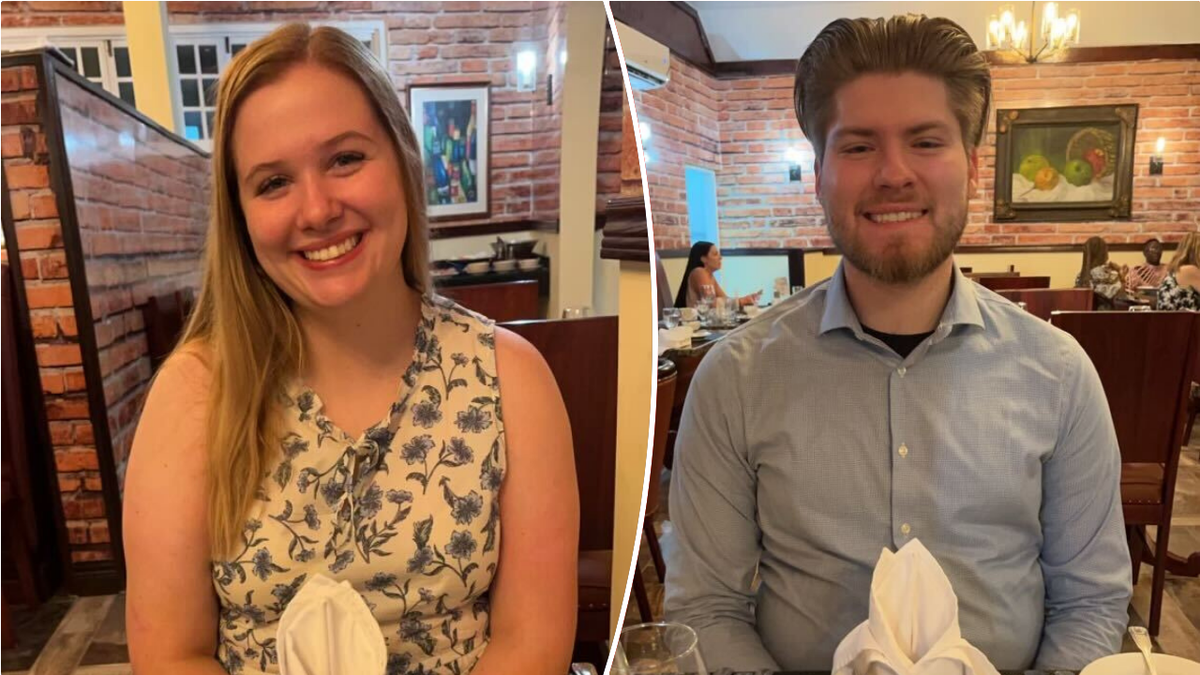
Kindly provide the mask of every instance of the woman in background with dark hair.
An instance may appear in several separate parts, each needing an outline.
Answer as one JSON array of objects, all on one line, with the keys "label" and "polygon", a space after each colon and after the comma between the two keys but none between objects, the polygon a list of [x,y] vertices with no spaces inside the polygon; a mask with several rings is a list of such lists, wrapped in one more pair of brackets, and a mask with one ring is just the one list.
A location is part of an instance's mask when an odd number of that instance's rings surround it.
[{"label": "woman in background with dark hair", "polygon": [[[706,286],[712,290],[707,294],[714,298],[728,297],[715,278],[714,273],[722,268],[722,257],[718,248],[712,242],[700,241],[692,245],[681,285],[675,300],[675,307],[695,307],[698,302],[706,296]],[[761,291],[749,295],[737,297],[738,306],[754,304],[761,295]]]}]

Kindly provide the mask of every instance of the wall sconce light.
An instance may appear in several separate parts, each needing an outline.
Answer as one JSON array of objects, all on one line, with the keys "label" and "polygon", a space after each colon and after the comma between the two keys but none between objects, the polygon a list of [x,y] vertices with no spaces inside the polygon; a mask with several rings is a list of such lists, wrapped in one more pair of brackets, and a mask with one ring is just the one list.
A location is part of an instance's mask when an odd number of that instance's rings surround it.
[{"label": "wall sconce light", "polygon": [[1162,175],[1164,163],[1162,156],[1165,148],[1165,138],[1159,137],[1156,143],[1154,155],[1150,157],[1149,175]]},{"label": "wall sconce light", "polygon": [[535,50],[531,48],[522,48],[516,54],[516,58],[517,90],[524,92],[535,91],[537,80],[537,54]]},{"label": "wall sconce light", "polygon": [[802,180],[801,159],[801,153],[796,147],[790,147],[785,152],[785,158],[789,165],[788,173],[789,177],[789,182],[797,182]]}]

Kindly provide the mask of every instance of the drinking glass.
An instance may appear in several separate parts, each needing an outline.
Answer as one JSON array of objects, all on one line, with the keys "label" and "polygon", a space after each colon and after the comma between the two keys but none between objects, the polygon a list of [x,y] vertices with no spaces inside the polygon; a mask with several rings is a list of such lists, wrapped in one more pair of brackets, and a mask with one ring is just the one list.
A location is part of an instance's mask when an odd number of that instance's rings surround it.
[{"label": "drinking glass", "polygon": [[663,324],[668,329],[673,329],[681,324],[681,312],[679,308],[670,307],[663,309]]},{"label": "drinking glass", "polygon": [[563,319],[578,319],[590,316],[590,307],[569,307],[563,309],[562,316]]},{"label": "drinking glass", "polygon": [[1127,311],[1134,312],[1148,312],[1153,311],[1153,307],[1149,305],[1130,305]]},{"label": "drinking glass", "polygon": [[684,624],[659,622],[635,625],[622,629],[613,662],[612,675],[707,675],[708,671],[699,650],[697,636],[694,630]]},{"label": "drinking glass", "polygon": [[712,307],[711,301],[705,298],[697,302],[695,309],[702,326],[707,325]]},{"label": "drinking glass", "polygon": [[700,287],[701,290],[700,295],[701,299],[715,299],[716,297],[715,287],[710,284],[705,284]]}]

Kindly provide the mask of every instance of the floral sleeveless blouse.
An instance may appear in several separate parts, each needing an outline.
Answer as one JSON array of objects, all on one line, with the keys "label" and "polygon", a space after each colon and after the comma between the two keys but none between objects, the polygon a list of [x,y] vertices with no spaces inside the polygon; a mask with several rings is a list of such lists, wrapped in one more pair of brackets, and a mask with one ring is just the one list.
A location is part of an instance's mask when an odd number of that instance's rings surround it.
[{"label": "floral sleeveless blouse", "polygon": [[413,358],[387,416],[354,440],[322,416],[322,403],[314,391],[297,384],[289,387],[281,410],[286,419],[279,460],[262,480],[235,558],[213,561],[213,579],[220,601],[218,660],[230,673],[277,672],[276,634],[279,617],[306,580],[316,574],[353,584],[380,624],[389,651],[387,674],[467,674],[481,657],[489,638],[489,588],[496,570],[500,541],[499,492],[505,470],[505,440],[499,400],[493,323],[441,297],[424,298]]},{"label": "floral sleeveless blouse", "polygon": [[1190,287],[1179,286],[1175,273],[1169,273],[1158,288],[1157,303],[1157,310],[1183,310],[1200,311],[1200,292]]}]

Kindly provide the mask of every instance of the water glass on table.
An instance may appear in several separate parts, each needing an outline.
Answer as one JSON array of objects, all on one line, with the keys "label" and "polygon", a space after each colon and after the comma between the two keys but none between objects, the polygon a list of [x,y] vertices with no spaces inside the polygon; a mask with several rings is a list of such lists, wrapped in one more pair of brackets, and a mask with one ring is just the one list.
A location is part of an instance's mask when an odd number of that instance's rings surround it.
[{"label": "water glass on table", "polygon": [[563,310],[562,315],[563,319],[577,319],[590,316],[591,311],[589,307],[568,307]]},{"label": "water glass on table", "polygon": [[679,308],[669,307],[662,310],[664,328],[673,329],[681,324],[681,311]]},{"label": "water glass on table", "polygon": [[634,625],[621,631],[611,670],[612,675],[707,675],[708,671],[701,655],[695,631],[686,625],[675,623],[660,622]]}]

